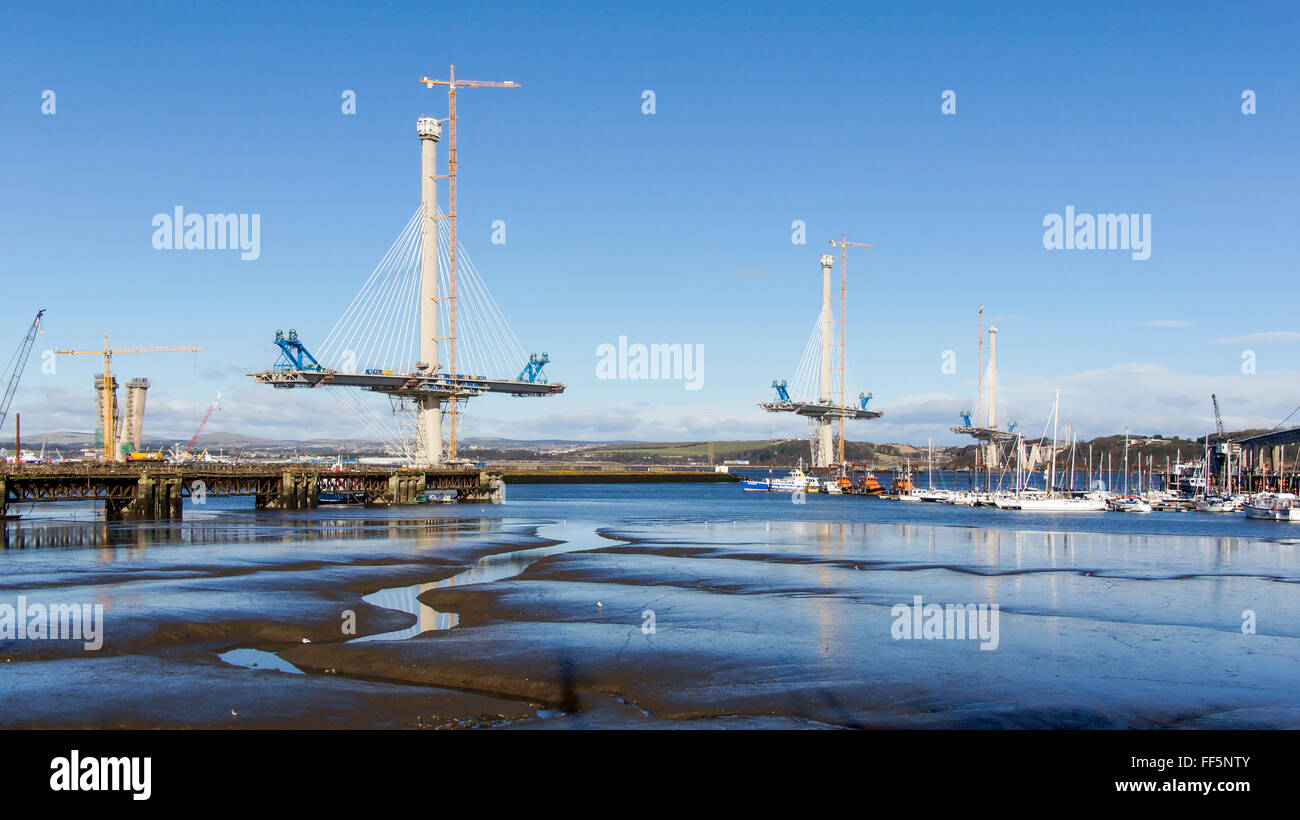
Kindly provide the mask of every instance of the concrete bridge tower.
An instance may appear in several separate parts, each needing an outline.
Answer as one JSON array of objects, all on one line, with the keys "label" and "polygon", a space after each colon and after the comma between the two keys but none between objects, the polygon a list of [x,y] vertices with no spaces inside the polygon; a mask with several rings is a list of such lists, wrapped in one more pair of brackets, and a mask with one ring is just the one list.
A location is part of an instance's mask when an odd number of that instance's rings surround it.
[{"label": "concrete bridge tower", "polygon": [[[439,368],[439,298],[437,202],[436,195],[436,147],[442,132],[442,126],[436,119],[425,117],[417,120],[417,131],[421,144],[422,159],[421,163],[422,247],[420,286],[420,321],[419,360],[431,374]],[[436,397],[417,398],[417,462],[426,466],[438,465],[443,461],[441,400]]]},{"label": "concrete bridge tower", "polygon": [[[821,371],[819,391],[819,402],[824,405],[832,404],[831,363],[831,271],[833,264],[833,257],[828,254],[821,254],[820,261],[823,277],[821,322]],[[817,420],[818,428],[818,445],[813,467],[829,467],[832,460],[832,421],[830,415],[823,415]]]}]

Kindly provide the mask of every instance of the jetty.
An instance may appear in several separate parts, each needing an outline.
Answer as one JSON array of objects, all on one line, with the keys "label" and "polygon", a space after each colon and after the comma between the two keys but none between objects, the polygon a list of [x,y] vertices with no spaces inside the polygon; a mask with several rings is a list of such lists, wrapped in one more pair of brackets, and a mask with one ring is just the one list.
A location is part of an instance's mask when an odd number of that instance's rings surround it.
[{"label": "jetty", "polygon": [[10,507],[34,503],[88,501],[103,503],[107,520],[180,520],[185,497],[198,504],[210,497],[254,496],[257,509],[315,509],[322,492],[347,495],[367,504],[420,504],[432,495],[455,491],[457,501],[475,503],[500,503],[505,495],[502,474],[479,468],[450,467],[406,468],[349,467],[340,469],[321,466],[285,465],[157,464],[91,463],[66,465],[6,465],[0,473],[0,516],[9,517]]}]

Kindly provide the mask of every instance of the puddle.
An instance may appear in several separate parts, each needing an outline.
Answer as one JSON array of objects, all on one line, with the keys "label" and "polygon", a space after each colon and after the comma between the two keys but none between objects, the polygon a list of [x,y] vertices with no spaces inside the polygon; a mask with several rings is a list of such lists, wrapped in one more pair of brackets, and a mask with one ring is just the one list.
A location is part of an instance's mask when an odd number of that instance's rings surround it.
[{"label": "puddle", "polygon": [[[416,623],[405,629],[357,637],[349,642],[381,640],[404,640],[426,632],[451,629],[459,624],[459,613],[441,612],[420,602],[417,597],[427,590],[492,582],[515,576],[538,560],[550,555],[608,545],[610,541],[597,534],[593,526],[570,525],[562,522],[538,526],[537,533],[539,537],[563,542],[549,546],[485,555],[464,571],[435,582],[382,589],[363,597],[364,601],[375,606],[407,613],[417,618]],[[299,674],[303,672],[273,653],[252,649],[235,649],[218,656],[227,663],[253,669],[271,669]]]},{"label": "puddle", "polygon": [[517,575],[536,561],[550,555],[607,545],[610,541],[601,537],[590,527],[572,527],[563,523],[539,526],[537,536],[564,543],[543,547],[486,555],[464,571],[436,582],[383,589],[362,598],[366,603],[416,616],[418,622],[405,629],[353,638],[352,641],[403,640],[426,632],[451,629],[459,624],[459,613],[439,611],[420,602],[417,597],[428,590],[493,582]]},{"label": "puddle", "polygon": [[274,653],[248,648],[241,648],[228,651],[217,655],[221,660],[229,664],[257,670],[267,670],[285,672],[293,674],[306,674]]}]

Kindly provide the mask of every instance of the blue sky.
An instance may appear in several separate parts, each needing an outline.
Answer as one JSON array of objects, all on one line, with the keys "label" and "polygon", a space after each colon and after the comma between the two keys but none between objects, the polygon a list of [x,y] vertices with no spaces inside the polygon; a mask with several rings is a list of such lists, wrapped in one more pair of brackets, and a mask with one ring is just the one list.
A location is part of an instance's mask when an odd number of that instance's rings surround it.
[{"label": "blue sky", "polygon": [[[534,438],[740,438],[803,434],[801,422],[758,410],[773,378],[791,378],[820,305],[818,257],[841,232],[876,247],[850,250],[849,358],[856,388],[872,391],[885,418],[857,427],[854,439],[955,442],[948,428],[973,401],[977,306],[998,326],[1004,415],[1039,430],[1059,386],[1063,417],[1087,437],[1123,429],[1199,435],[1210,422],[1209,393],[1218,393],[1230,426],[1273,426],[1300,403],[1294,301],[1300,89],[1294,56],[1300,13],[1286,4],[753,4],[225,4],[192,8],[161,4],[12,6],[0,16],[0,234],[4,288],[0,350],[6,360],[38,307],[49,311],[37,349],[102,346],[203,345],[205,352],[117,359],[119,376],[151,378],[148,431],[186,437],[218,389],[226,396],[211,429],[290,438],[355,435],[328,397],[257,387],[242,375],[274,361],[273,331],[296,326],[309,346],[327,332],[418,204],[418,115],[446,116],[446,94],[415,82],[422,75],[520,81],[520,91],[468,90],[461,94],[460,236],[526,349],[550,352],[552,377],[571,385],[565,396],[539,401],[491,397],[475,401],[464,434]],[[27,430],[90,429],[94,359],[80,356],[43,375],[34,357],[15,403]],[[189,211],[261,214],[261,258],[243,262],[234,251],[155,251],[151,218],[178,205]],[[1046,251],[1042,219],[1071,205],[1083,213],[1151,213],[1152,257],[1136,262],[1124,251]],[[704,389],[687,392],[681,382],[597,380],[595,349],[622,336],[632,341],[704,345]],[[507,222],[507,244],[490,243],[492,221]],[[957,92],[957,114],[940,113],[943,90]],[[807,223],[807,245],[791,244],[792,221]],[[1241,113],[1243,89],[1257,93],[1257,114]],[[340,112],[343,90],[356,91],[356,115]],[[43,90],[56,92],[56,114],[41,114]],[[943,351],[956,351],[957,374],[941,372]],[[644,90],[655,92],[655,114],[641,113]],[[1244,350],[1255,352],[1256,373],[1242,373]]]}]

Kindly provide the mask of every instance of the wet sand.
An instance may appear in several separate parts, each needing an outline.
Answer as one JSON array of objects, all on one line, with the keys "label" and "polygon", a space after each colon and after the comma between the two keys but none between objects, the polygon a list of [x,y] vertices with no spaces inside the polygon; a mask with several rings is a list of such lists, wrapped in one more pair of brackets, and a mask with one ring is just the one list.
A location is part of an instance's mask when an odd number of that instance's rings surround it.
[{"label": "wet sand", "polygon": [[[508,519],[349,521],[331,537],[319,518],[266,520],[249,514],[246,525],[269,537],[150,548],[96,560],[84,550],[46,551],[7,562],[0,598],[105,602],[106,646],[93,654],[65,642],[0,641],[0,722],[7,726],[541,728],[1300,728],[1300,592],[1295,540],[1036,532],[914,525],[744,521],[724,524],[552,522]],[[1001,608],[997,649],[983,651],[974,640],[897,640],[891,608],[919,595],[927,602],[994,603]],[[239,648],[269,651],[306,674],[231,666],[217,654]],[[341,634],[340,612],[355,611],[358,635]],[[1259,634],[1242,634],[1242,611],[1256,612]]]}]

